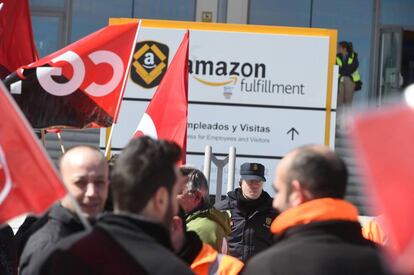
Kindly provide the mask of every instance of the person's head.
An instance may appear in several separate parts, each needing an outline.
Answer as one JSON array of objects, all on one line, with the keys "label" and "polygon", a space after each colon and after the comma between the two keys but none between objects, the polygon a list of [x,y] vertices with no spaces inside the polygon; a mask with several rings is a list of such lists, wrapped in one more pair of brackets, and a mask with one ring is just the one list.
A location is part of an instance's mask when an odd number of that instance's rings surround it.
[{"label": "person's head", "polygon": [[163,140],[155,140],[146,136],[144,136],[133,140],[127,145],[117,159],[111,173],[111,179],[114,208],[115,213],[124,212],[141,215],[161,224],[166,228],[169,228],[172,217],[178,212],[178,205],[176,197],[184,182],[184,178],[179,171],[176,164],[179,160],[181,156],[181,149],[177,144]]},{"label": "person's head", "polygon": [[[108,174],[108,164],[103,154],[97,149],[93,147],[85,145],[80,145],[67,150],[59,160],[59,166],[62,179],[71,195],[72,195],[79,205],[83,214],[88,218],[92,218],[103,211],[108,194],[108,187],[109,183]],[[72,212],[75,212],[75,208],[69,196],[66,196],[61,202],[62,206]]]},{"label": "person's head", "polygon": [[178,214],[173,217],[170,227],[170,237],[172,245],[173,248],[176,253],[180,252],[185,243],[186,239],[186,234],[187,228],[185,220],[186,220],[186,215],[184,209],[180,207],[179,210]]},{"label": "person's head", "polygon": [[343,54],[347,54],[348,52],[348,42],[344,41],[342,41],[338,43],[338,53]]},{"label": "person's head", "polygon": [[278,165],[273,185],[277,193],[273,202],[273,207],[281,212],[311,200],[322,198],[335,198],[342,199],[345,195],[348,176],[348,172],[345,164],[339,156],[327,147],[320,145],[313,145],[299,148],[293,151],[284,157]]},{"label": "person's head", "polygon": [[243,196],[247,199],[254,200],[259,198],[263,191],[263,183],[267,180],[264,176],[265,168],[262,164],[256,163],[245,163],[241,165],[240,174],[241,178],[239,183],[242,191]]},{"label": "person's head", "polygon": [[186,213],[188,213],[200,206],[209,203],[209,189],[206,177],[204,175],[200,170],[190,167],[181,167],[180,170],[182,174],[186,177],[187,182],[182,189],[177,197],[179,203]]}]

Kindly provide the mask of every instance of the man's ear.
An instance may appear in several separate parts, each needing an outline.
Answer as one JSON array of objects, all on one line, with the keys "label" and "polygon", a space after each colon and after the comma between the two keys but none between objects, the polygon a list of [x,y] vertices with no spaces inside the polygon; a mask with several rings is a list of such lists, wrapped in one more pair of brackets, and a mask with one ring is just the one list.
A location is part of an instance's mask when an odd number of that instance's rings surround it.
[{"label": "man's ear", "polygon": [[291,183],[291,185],[292,191],[290,196],[289,199],[290,202],[293,207],[297,206],[307,201],[308,199],[306,190],[304,190],[302,186],[298,180],[293,180]]},{"label": "man's ear", "polygon": [[168,191],[165,187],[161,186],[163,187],[159,187],[155,193],[153,198],[153,202],[154,210],[161,214],[162,217],[165,213],[167,209],[168,205],[169,195]]}]

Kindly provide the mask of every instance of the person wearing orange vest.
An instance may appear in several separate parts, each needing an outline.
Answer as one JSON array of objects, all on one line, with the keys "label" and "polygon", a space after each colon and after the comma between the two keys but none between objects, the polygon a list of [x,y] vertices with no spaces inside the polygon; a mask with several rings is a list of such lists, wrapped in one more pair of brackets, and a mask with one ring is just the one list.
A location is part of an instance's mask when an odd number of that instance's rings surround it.
[{"label": "person wearing orange vest", "polygon": [[174,249],[179,257],[190,266],[193,272],[197,275],[235,275],[240,273],[244,265],[240,260],[231,256],[222,254],[218,252],[211,246],[202,242],[198,235],[193,231],[186,231],[185,214],[184,210],[180,209],[179,214],[173,217],[173,220],[170,227],[171,241]]},{"label": "person wearing orange vest", "polygon": [[246,275],[262,275],[285,274],[292,275],[315,274],[333,274],[338,275],[353,274],[357,275],[368,274],[384,275],[389,273],[382,261],[381,253],[375,244],[362,236],[361,227],[358,221],[358,212],[356,207],[344,199],[348,178],[348,173],[345,163],[339,157],[327,147],[319,145],[302,147],[288,154],[279,162],[273,185],[277,193],[272,205],[281,212],[272,223],[271,230],[277,239],[273,246],[249,260],[241,274]]}]

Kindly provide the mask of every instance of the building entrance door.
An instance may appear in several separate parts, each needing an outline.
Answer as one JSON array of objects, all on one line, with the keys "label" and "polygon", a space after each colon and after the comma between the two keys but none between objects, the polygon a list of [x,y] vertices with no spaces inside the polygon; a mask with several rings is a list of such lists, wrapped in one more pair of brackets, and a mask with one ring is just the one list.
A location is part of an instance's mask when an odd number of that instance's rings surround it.
[{"label": "building entrance door", "polygon": [[403,32],[402,28],[385,28],[381,30],[380,58],[380,62],[379,89],[379,103],[381,106],[383,102],[394,95],[400,93],[402,83],[401,66],[402,48]]},{"label": "building entrance door", "polygon": [[380,74],[378,79],[379,83],[379,105],[381,105],[390,98],[400,95],[403,90],[409,85],[414,83],[414,31],[408,30],[398,27],[386,27],[381,30],[380,59]]}]

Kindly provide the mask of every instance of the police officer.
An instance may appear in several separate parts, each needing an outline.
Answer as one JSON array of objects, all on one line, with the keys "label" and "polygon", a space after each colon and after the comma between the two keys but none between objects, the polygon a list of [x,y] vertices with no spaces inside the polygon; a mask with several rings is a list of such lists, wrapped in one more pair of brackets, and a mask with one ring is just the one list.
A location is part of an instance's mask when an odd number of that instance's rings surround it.
[{"label": "police officer", "polygon": [[228,193],[226,199],[216,204],[215,207],[222,211],[226,211],[230,216],[232,221],[231,226],[232,231],[228,238],[229,254],[243,261],[247,261],[250,257],[267,248],[272,244],[272,235],[270,231],[270,226],[273,220],[277,215],[277,211],[272,208],[272,199],[268,193],[263,190],[263,185],[266,180],[264,176],[265,168],[262,164],[256,163],[245,163],[241,165],[240,173],[241,178],[239,183],[240,187]]}]

